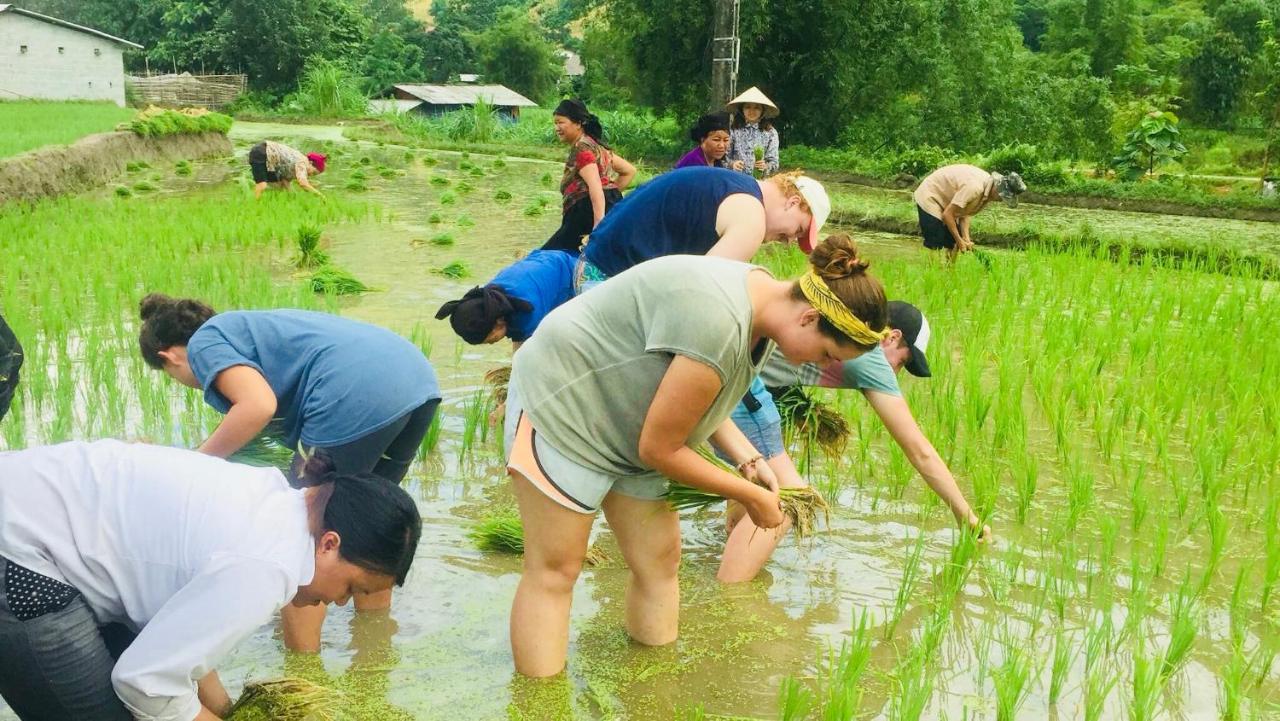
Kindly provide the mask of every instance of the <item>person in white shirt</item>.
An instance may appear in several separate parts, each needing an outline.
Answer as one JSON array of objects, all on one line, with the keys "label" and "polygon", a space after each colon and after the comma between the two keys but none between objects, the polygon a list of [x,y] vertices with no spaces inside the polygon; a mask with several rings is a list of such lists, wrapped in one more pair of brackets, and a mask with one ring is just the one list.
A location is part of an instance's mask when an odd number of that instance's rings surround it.
[{"label": "person in white shirt", "polygon": [[[368,474],[335,474],[322,454],[312,459],[305,477],[312,487],[293,490],[278,469],[243,466],[189,450],[105,441],[68,443],[0,454],[0,694],[22,721],[86,720],[211,721],[226,713],[232,704],[214,669],[222,657],[287,605],[345,604],[354,593],[383,591],[404,583],[421,534],[421,517],[410,495],[397,485]],[[118,624],[129,630],[126,649],[112,648],[99,627]]]}]

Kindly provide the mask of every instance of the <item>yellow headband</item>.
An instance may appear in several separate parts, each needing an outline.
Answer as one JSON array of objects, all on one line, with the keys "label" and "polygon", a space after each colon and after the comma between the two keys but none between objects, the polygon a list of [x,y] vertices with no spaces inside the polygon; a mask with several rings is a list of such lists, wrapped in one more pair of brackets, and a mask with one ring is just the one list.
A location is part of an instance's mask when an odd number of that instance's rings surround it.
[{"label": "yellow headband", "polygon": [[800,287],[805,297],[818,312],[839,330],[855,342],[864,345],[876,345],[890,332],[888,328],[881,331],[874,331],[864,322],[851,312],[820,276],[810,269],[799,281]]}]

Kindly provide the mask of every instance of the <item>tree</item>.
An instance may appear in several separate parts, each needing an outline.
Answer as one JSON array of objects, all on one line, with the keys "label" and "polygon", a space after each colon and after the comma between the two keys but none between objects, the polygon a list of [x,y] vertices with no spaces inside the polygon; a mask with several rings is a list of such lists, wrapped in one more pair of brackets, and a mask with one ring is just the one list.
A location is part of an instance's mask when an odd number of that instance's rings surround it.
[{"label": "tree", "polygon": [[509,8],[524,10],[530,6],[528,0],[432,0],[431,13],[438,27],[449,27],[466,32],[484,32],[500,22],[502,12]]},{"label": "tree", "polygon": [[464,72],[475,72],[478,68],[475,52],[470,40],[455,28],[444,26],[438,26],[426,34],[425,40],[421,46],[423,51],[424,75],[430,82],[440,83],[446,82],[452,77]]},{"label": "tree", "polygon": [[529,17],[527,13],[515,8],[506,8],[500,12],[497,23],[487,30],[472,36],[476,51],[487,80],[505,85],[538,102],[546,102],[554,98],[557,82],[562,72],[562,63],[557,55],[555,46],[543,37],[539,28]]},{"label": "tree", "polygon": [[407,42],[404,38],[388,29],[384,29],[376,33],[370,40],[367,53],[361,60],[359,68],[366,94],[374,95],[387,90],[397,83],[418,82],[424,79],[423,52],[420,48]]},{"label": "tree", "polygon": [[1206,120],[1222,124],[1231,118],[1238,104],[1248,71],[1248,57],[1246,47],[1235,35],[1219,31],[1204,41],[1189,64],[1189,75],[1196,114]]},{"label": "tree", "polygon": [[1178,118],[1172,113],[1153,110],[1145,115],[1139,122],[1126,136],[1120,155],[1113,160],[1113,165],[1120,171],[1132,177],[1136,177],[1142,174],[1153,175],[1155,167],[1160,163],[1178,158],[1186,154],[1187,149],[1180,141],[1180,132],[1178,128]]}]

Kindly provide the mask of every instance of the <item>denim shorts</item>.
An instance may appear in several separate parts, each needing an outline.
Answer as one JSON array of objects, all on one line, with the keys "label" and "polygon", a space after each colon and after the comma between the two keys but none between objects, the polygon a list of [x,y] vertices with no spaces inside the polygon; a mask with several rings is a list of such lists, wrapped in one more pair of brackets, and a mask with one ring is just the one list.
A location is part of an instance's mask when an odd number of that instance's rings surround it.
[{"label": "denim shorts", "polygon": [[[731,415],[731,419],[745,435],[759,453],[767,460],[785,453],[780,415],[773,397],[758,377],[752,384],[746,398],[735,407]],[[716,451],[724,460],[729,460]]]},{"label": "denim shorts", "polygon": [[511,386],[508,393],[504,434],[505,446],[508,450],[507,469],[518,473],[549,498],[565,508],[584,514],[594,514],[610,492],[642,500],[661,500],[667,493],[668,481],[655,471],[634,475],[609,474],[580,465],[559,452],[546,437],[534,429]]}]

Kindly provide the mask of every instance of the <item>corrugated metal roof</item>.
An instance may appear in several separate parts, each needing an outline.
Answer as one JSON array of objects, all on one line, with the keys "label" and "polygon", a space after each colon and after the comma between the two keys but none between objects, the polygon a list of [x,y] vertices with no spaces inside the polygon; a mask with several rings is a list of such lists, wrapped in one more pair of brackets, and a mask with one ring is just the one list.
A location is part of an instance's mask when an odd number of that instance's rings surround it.
[{"label": "corrugated metal roof", "polygon": [[414,85],[402,84],[394,87],[434,105],[471,105],[482,98],[494,106],[537,107],[536,103],[501,85]]},{"label": "corrugated metal roof", "polygon": [[383,99],[373,99],[369,101],[369,111],[378,114],[392,112],[399,114],[405,113],[423,104],[423,101],[419,100]]},{"label": "corrugated metal roof", "polygon": [[32,11],[17,7],[11,4],[0,4],[0,14],[10,11],[59,26],[97,36],[116,43],[136,49],[142,49],[143,46],[105,33],[94,29],[74,24],[67,21],[45,15]]}]

